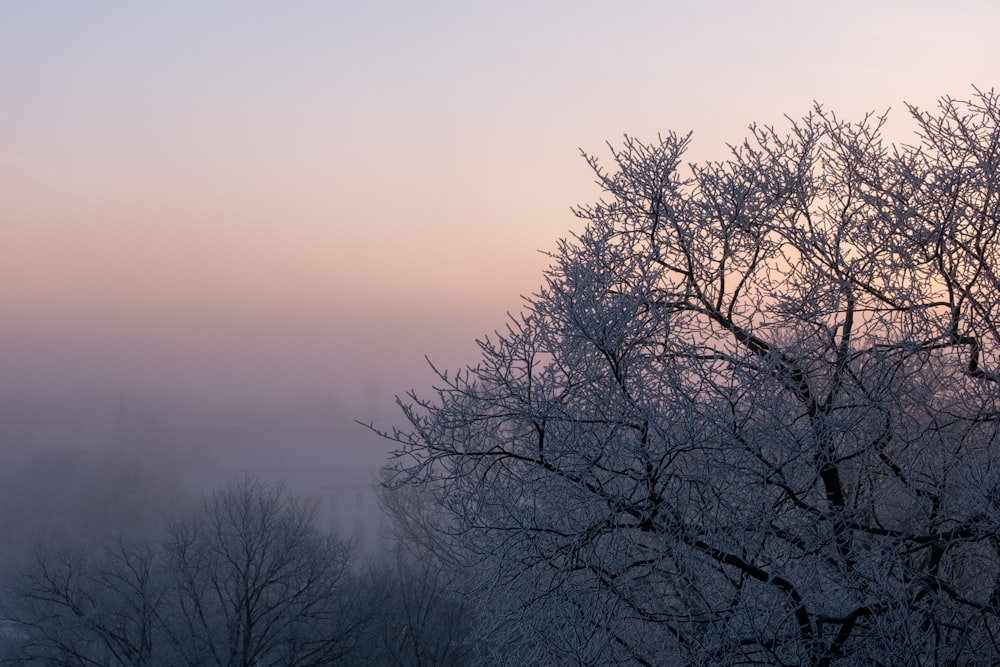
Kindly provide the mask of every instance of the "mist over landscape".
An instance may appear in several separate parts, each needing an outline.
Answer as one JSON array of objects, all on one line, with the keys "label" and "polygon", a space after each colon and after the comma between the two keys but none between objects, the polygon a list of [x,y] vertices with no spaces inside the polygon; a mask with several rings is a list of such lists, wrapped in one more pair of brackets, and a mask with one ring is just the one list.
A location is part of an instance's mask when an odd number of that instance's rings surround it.
[{"label": "mist over landscape", "polygon": [[384,442],[356,423],[335,402],[289,405],[213,403],[201,397],[147,394],[89,388],[57,395],[6,395],[3,400],[0,501],[5,563],[44,542],[93,541],[111,534],[152,534],[196,504],[203,495],[246,473],[286,486],[289,492],[317,500],[320,526],[353,538],[360,554],[376,554],[380,528],[378,508],[373,486],[378,468],[385,460],[389,449]]},{"label": "mist over landscape", "polygon": [[998,6],[978,0],[838,3],[517,2],[140,3],[7,2],[0,5],[0,657],[2,665],[341,665],[776,664],[986,664],[1000,656],[1000,465],[994,464],[1000,409],[1000,236],[1000,135]]}]

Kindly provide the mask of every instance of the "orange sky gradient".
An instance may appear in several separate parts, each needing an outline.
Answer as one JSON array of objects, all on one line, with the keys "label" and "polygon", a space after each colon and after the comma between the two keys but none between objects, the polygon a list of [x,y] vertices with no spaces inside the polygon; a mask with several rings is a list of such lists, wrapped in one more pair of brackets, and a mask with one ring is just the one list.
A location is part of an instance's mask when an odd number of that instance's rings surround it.
[{"label": "orange sky gradient", "polygon": [[392,394],[432,383],[423,354],[450,368],[476,361],[474,339],[497,327],[541,281],[545,249],[579,226],[569,208],[599,196],[578,148],[596,152],[626,132],[645,139],[670,130],[696,131],[692,159],[721,158],[750,122],[781,123],[783,114],[803,115],[817,99],[846,118],[893,106],[893,129],[907,130],[903,101],[929,106],[942,94],[961,96],[998,84],[1000,6],[990,2],[594,2],[148,3],[45,3],[14,0],[0,9],[0,390],[56,391],[89,383],[279,397],[313,392],[333,394],[357,412],[391,404]]}]

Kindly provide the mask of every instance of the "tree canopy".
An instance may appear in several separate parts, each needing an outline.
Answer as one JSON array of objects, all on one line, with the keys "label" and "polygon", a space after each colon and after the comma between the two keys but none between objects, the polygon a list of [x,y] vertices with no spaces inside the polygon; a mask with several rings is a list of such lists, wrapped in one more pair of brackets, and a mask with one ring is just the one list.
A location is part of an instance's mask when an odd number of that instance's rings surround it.
[{"label": "tree canopy", "polygon": [[172,524],[162,542],[145,542],[122,537],[109,539],[100,548],[64,547],[36,552],[34,560],[2,583],[0,606],[0,660],[6,664],[107,667],[176,665],[230,667],[314,667],[338,664],[362,664],[355,649],[369,610],[356,595],[349,574],[350,544],[313,527],[315,506],[288,496],[282,488],[245,476],[205,498],[200,512]]},{"label": "tree canopy", "polygon": [[931,112],[908,106],[916,131],[910,143],[890,144],[883,137],[885,114],[849,122],[818,106],[783,129],[759,124],[720,161],[685,164],[690,135],[666,134],[649,143],[630,137],[610,149],[610,164],[585,154],[603,194],[599,202],[576,209],[583,229],[557,245],[543,285],[501,331],[479,341],[480,361],[456,373],[438,372],[436,393],[400,400],[410,427],[386,434],[400,442],[389,487],[416,491],[428,499],[420,516],[432,549],[475,572],[484,626],[498,662],[608,664],[947,664],[1000,659],[1000,456],[997,449],[1000,374],[1000,95],[977,89],[967,101],[944,97]]}]

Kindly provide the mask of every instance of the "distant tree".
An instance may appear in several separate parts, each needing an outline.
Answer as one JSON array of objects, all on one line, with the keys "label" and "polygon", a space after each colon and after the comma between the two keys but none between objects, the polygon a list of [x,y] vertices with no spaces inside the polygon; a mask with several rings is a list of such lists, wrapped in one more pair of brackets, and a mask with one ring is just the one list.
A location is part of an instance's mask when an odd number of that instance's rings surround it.
[{"label": "distant tree", "polygon": [[56,548],[36,555],[34,563],[16,576],[6,590],[7,607],[4,611],[8,658],[55,666],[115,665],[139,667],[170,664],[164,651],[170,640],[160,623],[166,589],[155,550],[145,545],[121,539],[107,542],[98,554],[90,554],[82,549]]},{"label": "distant tree", "polygon": [[690,137],[669,134],[650,144],[629,138],[612,150],[613,169],[587,156],[605,198],[577,210],[586,226],[556,249],[543,286],[504,330],[480,342],[481,360],[458,374],[439,372],[435,396],[400,401],[411,427],[385,434],[401,443],[390,487],[417,490],[433,502],[418,523],[432,528],[436,546],[478,573],[484,623],[497,662],[513,664],[990,664],[1000,660],[1000,159],[1000,97],[979,90],[969,101],[944,98],[933,113],[908,107],[917,129],[912,144],[887,145],[881,135],[886,116],[869,115],[852,124],[819,107],[784,131],[760,125],[722,161],[682,166]]},{"label": "distant tree", "polygon": [[351,545],[313,527],[314,506],[287,496],[282,489],[247,476],[207,498],[198,514],[170,525],[164,542],[145,544],[116,539],[95,550],[56,550],[38,555],[35,562],[13,577],[6,588],[2,613],[9,661],[58,665],[146,666],[305,667],[337,664],[351,656],[366,618],[364,608],[356,605],[358,589],[350,574]]},{"label": "distant tree", "polygon": [[433,527],[421,524],[429,513],[422,503],[425,499],[419,489],[396,490],[388,494],[383,486],[379,491],[379,506],[389,520],[388,529],[382,536],[385,547],[379,559],[372,561],[361,581],[365,594],[363,607],[371,610],[371,617],[364,630],[354,664],[376,667],[462,666],[480,664],[476,639],[473,632],[477,615],[475,591],[467,587],[468,575],[455,560],[446,560],[447,550],[438,548]]},{"label": "distant tree", "polygon": [[356,664],[377,667],[455,667],[477,664],[473,634],[475,607],[455,580],[457,573],[430,557],[418,559],[399,549],[393,557],[372,565],[366,578],[369,602],[375,611],[372,622],[368,623],[361,640]]},{"label": "distant tree", "polygon": [[261,664],[300,667],[328,665],[348,655],[354,646],[361,621],[347,598],[349,591],[350,545],[329,534],[322,534],[313,527],[314,507],[284,495],[283,490],[248,476],[208,498],[201,513],[191,520],[172,525],[166,550],[177,596],[175,629],[189,665],[211,664],[228,667],[256,667]]}]

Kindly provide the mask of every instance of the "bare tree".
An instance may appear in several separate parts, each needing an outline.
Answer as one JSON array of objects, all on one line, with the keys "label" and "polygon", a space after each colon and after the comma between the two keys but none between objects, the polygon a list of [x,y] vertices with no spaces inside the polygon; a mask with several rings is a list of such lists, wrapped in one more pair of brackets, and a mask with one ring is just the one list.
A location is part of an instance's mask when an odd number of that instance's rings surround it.
[{"label": "bare tree", "polygon": [[246,477],[206,498],[201,512],[170,526],[167,539],[159,543],[139,543],[121,539],[106,542],[102,548],[56,549],[39,554],[33,563],[12,577],[4,593],[0,630],[6,662],[71,666],[134,667],[215,665],[229,667],[305,667],[335,664],[351,656],[366,618],[366,608],[357,606],[358,588],[350,575],[351,545],[313,527],[313,505],[286,496],[281,488]]},{"label": "bare tree", "polygon": [[137,667],[170,664],[169,639],[160,621],[166,589],[155,550],[146,545],[120,539],[108,542],[95,555],[81,549],[58,548],[37,554],[34,563],[16,576],[5,591],[6,603],[5,616],[10,657],[50,665],[112,665]]},{"label": "bare tree", "polygon": [[379,494],[380,508],[392,521],[384,539],[393,549],[384,551],[380,559],[371,563],[364,578],[367,606],[373,612],[363,634],[356,660],[357,665],[416,667],[423,665],[454,666],[478,664],[476,643],[473,631],[477,612],[475,591],[466,586],[468,577],[457,561],[449,559],[448,547],[439,541],[432,521],[433,509],[425,504],[426,499],[419,488],[389,491],[382,487]]},{"label": "bare tree", "polygon": [[418,559],[400,548],[391,559],[373,565],[366,578],[368,591],[375,612],[372,622],[366,625],[356,664],[383,667],[444,667],[476,664],[473,634],[475,607],[456,580],[457,573],[432,558]]},{"label": "bare tree", "polygon": [[188,665],[213,664],[228,667],[257,667],[265,665],[296,667],[329,665],[348,655],[355,644],[362,619],[352,605],[349,582],[350,546],[332,535],[319,533],[312,523],[315,508],[285,496],[281,488],[247,477],[206,499],[202,514],[194,519],[172,525],[166,549],[175,579],[177,597],[175,626]]},{"label": "bare tree", "polygon": [[440,372],[435,396],[400,401],[411,428],[386,434],[400,443],[390,487],[417,489],[434,500],[435,541],[478,574],[486,633],[498,662],[580,664],[952,664],[1000,660],[1000,465],[996,430],[1000,417],[1000,96],[978,90],[969,101],[944,98],[933,113],[909,107],[917,132],[912,144],[887,145],[881,137],[886,116],[870,115],[852,124],[819,107],[784,131],[759,125],[720,162],[682,166],[690,137],[669,134],[650,144],[627,137],[622,148],[611,147],[612,169],[587,156],[605,198],[576,211],[587,225],[554,252],[544,286],[504,330],[482,341],[479,363],[455,374]]}]

